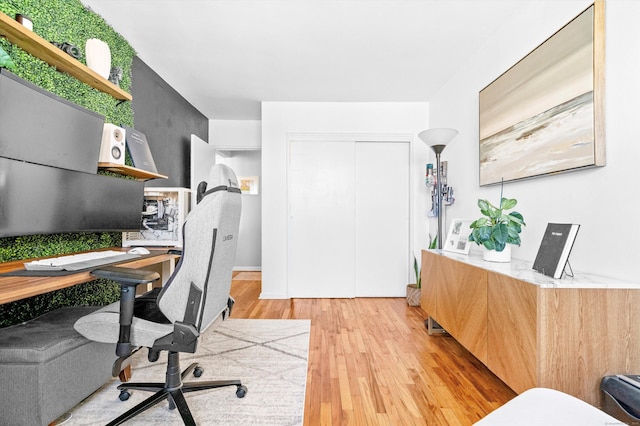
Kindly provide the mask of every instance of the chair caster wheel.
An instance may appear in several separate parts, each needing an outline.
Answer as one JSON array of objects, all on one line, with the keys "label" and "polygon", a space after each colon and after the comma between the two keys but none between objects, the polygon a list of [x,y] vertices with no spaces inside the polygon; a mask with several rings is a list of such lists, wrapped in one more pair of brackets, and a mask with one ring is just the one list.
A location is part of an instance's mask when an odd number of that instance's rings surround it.
[{"label": "chair caster wheel", "polygon": [[126,390],[122,390],[120,393],[119,397],[120,401],[126,401],[130,398],[131,394],[130,392]]},{"label": "chair caster wheel", "polygon": [[203,368],[198,366],[194,369],[193,374],[196,377],[201,377],[204,372]]},{"label": "chair caster wheel", "polygon": [[242,398],[246,395],[247,391],[248,391],[246,386],[242,385],[241,385],[239,386],[238,386],[236,391],[236,395],[238,398]]}]

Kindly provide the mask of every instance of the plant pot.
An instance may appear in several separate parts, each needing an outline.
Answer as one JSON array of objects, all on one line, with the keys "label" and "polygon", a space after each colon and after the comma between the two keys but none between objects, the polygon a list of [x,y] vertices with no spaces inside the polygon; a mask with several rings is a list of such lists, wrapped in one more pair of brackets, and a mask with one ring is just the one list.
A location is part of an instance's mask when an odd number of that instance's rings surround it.
[{"label": "plant pot", "polygon": [[111,67],[111,53],[108,44],[101,40],[93,38],[86,40],[85,49],[85,54],[87,66],[104,78],[108,79]]},{"label": "plant pot", "polygon": [[489,250],[483,247],[483,260],[493,262],[501,262],[506,263],[511,261],[511,244],[507,244],[503,251],[499,252],[494,250]]},{"label": "plant pot", "polygon": [[418,286],[414,283],[412,284],[408,284],[407,287],[406,294],[407,302],[409,306],[420,306],[420,303],[421,289],[416,287]]}]

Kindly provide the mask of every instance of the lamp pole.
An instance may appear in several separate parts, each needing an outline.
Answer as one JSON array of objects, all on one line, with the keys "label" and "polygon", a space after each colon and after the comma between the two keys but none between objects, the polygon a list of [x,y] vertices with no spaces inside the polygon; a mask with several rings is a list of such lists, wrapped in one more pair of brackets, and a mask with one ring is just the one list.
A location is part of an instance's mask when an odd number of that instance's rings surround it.
[{"label": "lamp pole", "polygon": [[438,225],[437,236],[437,245],[438,249],[442,249],[443,245],[442,233],[443,223],[443,210],[442,175],[440,155],[448,143],[458,134],[457,130],[446,128],[435,128],[421,131],[417,136],[436,153],[436,172],[437,210]]},{"label": "lamp pole", "polygon": [[443,205],[442,182],[441,158],[441,153],[444,149],[446,145],[433,145],[431,147],[435,153],[436,157],[436,162],[437,170],[436,174],[437,208],[438,209],[437,216],[438,221],[437,240],[437,248],[442,250],[443,243],[442,245],[443,212]]}]

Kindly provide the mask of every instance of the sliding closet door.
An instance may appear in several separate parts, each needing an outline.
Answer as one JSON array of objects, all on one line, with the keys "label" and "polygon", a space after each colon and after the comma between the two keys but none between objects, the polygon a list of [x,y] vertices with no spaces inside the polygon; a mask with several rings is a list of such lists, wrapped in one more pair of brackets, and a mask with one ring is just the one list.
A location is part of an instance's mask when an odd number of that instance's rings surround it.
[{"label": "sliding closet door", "polygon": [[355,284],[357,297],[401,297],[406,295],[406,285],[409,281],[409,177],[409,143],[395,142],[357,142],[356,147],[356,158],[355,171],[356,175],[355,208],[356,213],[355,226],[356,233],[355,244]]},{"label": "sliding closet door", "polygon": [[410,255],[409,250],[409,143],[398,142],[311,141],[292,141],[290,145],[288,189],[289,207],[288,242],[288,297],[401,297],[405,295],[409,276]]},{"label": "sliding closet door", "polygon": [[288,199],[289,206],[288,239],[288,297],[330,297],[345,298],[354,297],[354,214],[354,142],[328,141],[291,141],[289,153]]}]

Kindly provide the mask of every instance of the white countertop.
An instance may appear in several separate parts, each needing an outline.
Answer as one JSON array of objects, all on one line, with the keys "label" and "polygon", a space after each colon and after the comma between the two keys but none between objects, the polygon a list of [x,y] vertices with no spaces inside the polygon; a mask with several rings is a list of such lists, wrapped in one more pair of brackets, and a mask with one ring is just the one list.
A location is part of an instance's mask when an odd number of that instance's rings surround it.
[{"label": "white countertop", "polygon": [[551,425],[576,426],[605,426],[624,425],[625,423],[575,397],[556,390],[544,388],[532,388],[519,395],[474,424],[474,426],[510,426],[514,425],[527,426]]},{"label": "white countertop", "polygon": [[477,267],[501,274],[545,288],[582,288],[605,289],[640,289],[640,282],[625,281],[609,277],[600,276],[593,274],[582,273],[578,271],[574,271],[574,277],[567,276],[565,273],[561,279],[556,279],[542,274],[532,269],[533,262],[526,261],[512,258],[511,262],[503,263],[484,261],[481,255],[473,253],[469,255],[460,254],[437,249],[428,251]]}]

